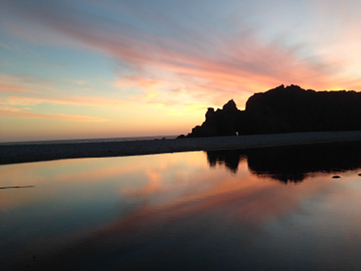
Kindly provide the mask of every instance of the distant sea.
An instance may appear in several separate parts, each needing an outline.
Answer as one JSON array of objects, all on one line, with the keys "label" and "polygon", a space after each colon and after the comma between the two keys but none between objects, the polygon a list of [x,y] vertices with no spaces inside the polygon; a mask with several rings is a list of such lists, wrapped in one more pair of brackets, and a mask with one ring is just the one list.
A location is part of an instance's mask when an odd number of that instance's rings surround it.
[{"label": "distant sea", "polygon": [[53,140],[31,141],[6,142],[0,142],[0,145],[5,145],[26,144],[50,144],[71,143],[89,143],[106,142],[110,142],[131,141],[145,140],[164,139],[174,139],[178,136],[176,135],[158,135],[160,136],[156,136],[134,137],[130,137],[108,138],[103,138],[81,139],[75,139]]}]

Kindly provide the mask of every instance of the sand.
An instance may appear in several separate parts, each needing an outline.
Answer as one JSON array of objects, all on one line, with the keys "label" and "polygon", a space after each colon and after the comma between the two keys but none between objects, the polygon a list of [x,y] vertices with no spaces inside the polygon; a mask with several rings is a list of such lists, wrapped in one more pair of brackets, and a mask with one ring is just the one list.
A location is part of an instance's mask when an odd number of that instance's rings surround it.
[{"label": "sand", "polygon": [[70,141],[38,143],[0,143],[0,164],[4,164],[41,161],[72,158],[101,157],[119,156],[142,155],[179,152],[192,151],[204,151],[259,148],[266,147],[287,146],[317,144],[326,144],[350,142],[361,142],[361,131],[349,131],[345,132],[320,132],[298,133],[256,135],[198,138],[173,139],[153,140],[123,141],[107,141],[103,142],[95,141],[74,142]]}]

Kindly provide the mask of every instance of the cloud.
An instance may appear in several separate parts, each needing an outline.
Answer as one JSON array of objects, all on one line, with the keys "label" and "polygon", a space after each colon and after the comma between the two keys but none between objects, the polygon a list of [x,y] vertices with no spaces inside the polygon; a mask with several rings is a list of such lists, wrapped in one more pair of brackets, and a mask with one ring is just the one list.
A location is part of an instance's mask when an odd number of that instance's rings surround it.
[{"label": "cloud", "polygon": [[[22,110],[19,108],[7,106],[0,106],[0,112],[6,112],[4,111],[11,112],[19,112]],[[1,101],[0,103],[1,105]]]},{"label": "cloud", "polygon": [[34,76],[21,74],[15,75],[0,73],[0,104],[12,106],[34,106],[45,103],[49,104],[66,105],[88,106],[103,107],[115,107],[119,106],[118,101],[114,99],[96,96],[87,93],[87,95],[82,95],[83,90],[78,88],[87,84],[88,83],[80,80],[70,80],[70,84],[75,84],[75,87],[70,88],[71,91],[65,90],[64,84],[51,80],[40,78]]},{"label": "cloud", "polygon": [[0,82],[0,92],[17,93],[40,93],[40,91],[35,89],[30,88],[17,85],[13,84],[8,84]]},{"label": "cloud", "polygon": [[41,79],[34,76],[27,75],[23,74],[13,75],[2,73],[0,73],[0,93],[39,93],[43,92],[39,89],[45,88],[49,88],[50,84],[49,80]]},{"label": "cloud", "polygon": [[57,114],[45,113],[25,112],[18,108],[10,107],[4,107],[0,106],[0,116],[5,117],[27,118],[34,119],[44,119],[59,120],[63,121],[80,122],[103,122],[108,121],[107,119],[95,117],[77,115]]},{"label": "cloud", "polygon": [[[361,87],[361,79],[341,72],[347,64],[339,61],[336,64],[334,58],[318,54],[312,43],[296,44],[290,45],[288,40],[295,33],[289,32],[282,36],[265,39],[261,37],[261,29],[244,19],[233,20],[232,14],[223,14],[222,26],[209,25],[209,18],[205,19],[201,16],[197,19],[187,3],[185,7],[185,14],[175,13],[171,15],[161,11],[160,7],[152,7],[121,2],[117,5],[112,2],[110,6],[96,2],[102,12],[94,13],[85,10],[69,1],[52,3],[41,1],[5,1],[5,7],[13,14],[36,25],[40,25],[44,31],[56,33],[76,41],[89,48],[108,54],[118,62],[120,67],[132,67],[131,74],[121,77],[116,83],[117,87],[125,88],[130,87],[132,81],[145,90],[156,85],[165,87],[164,91],[174,89],[169,82],[178,82],[177,88],[181,88],[193,99],[219,104],[232,97],[250,95],[255,92],[262,91],[280,84],[298,84],[306,88],[323,89],[337,85],[345,87]],[[117,14],[117,19],[104,15],[111,12],[112,7]],[[170,99],[164,96],[165,100]],[[144,95],[148,95],[146,90]]]},{"label": "cloud", "polygon": [[48,97],[47,98],[45,94],[43,97],[16,96],[10,96],[0,100],[0,104],[5,104],[15,106],[33,106],[46,103],[50,104],[67,105],[89,106],[104,107],[108,107],[117,106],[117,102],[112,99],[108,99],[100,97],[88,96],[80,96],[58,97]]}]

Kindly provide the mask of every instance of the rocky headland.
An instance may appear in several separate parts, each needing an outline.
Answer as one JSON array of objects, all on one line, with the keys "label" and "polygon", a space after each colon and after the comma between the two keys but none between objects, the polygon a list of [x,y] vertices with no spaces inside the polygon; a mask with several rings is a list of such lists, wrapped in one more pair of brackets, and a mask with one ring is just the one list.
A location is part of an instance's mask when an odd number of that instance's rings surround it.
[{"label": "rocky headland", "polygon": [[192,130],[187,136],[181,135],[180,138],[187,137],[206,137],[261,134],[310,132],[329,131],[352,131],[361,130],[361,93],[353,91],[322,91],[306,90],[296,85],[286,86],[282,85],[262,93],[257,93],[250,97],[246,103],[245,110],[239,110],[233,100],[228,101],[221,109],[208,108],[203,124],[195,127]]}]

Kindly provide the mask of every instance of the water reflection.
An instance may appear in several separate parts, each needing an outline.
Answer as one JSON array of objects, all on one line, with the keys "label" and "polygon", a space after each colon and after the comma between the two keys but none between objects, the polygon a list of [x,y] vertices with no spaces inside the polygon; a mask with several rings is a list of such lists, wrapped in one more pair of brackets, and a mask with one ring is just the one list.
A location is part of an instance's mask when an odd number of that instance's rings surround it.
[{"label": "water reflection", "polygon": [[324,173],[337,173],[361,168],[361,144],[334,144],[332,145],[304,146],[268,148],[249,150],[217,151],[207,152],[207,159],[211,168],[217,165],[223,165],[232,172],[236,173],[241,160],[246,159],[248,164],[249,169],[252,173],[262,177],[272,178],[283,183],[294,182],[294,183],[301,182],[315,173],[321,172]]},{"label": "water reflection", "polygon": [[247,158],[245,152],[240,150],[227,150],[223,151],[208,151],[207,154],[207,159],[210,166],[214,168],[217,165],[223,165],[227,167],[231,172],[236,173],[238,169],[238,166],[241,160],[243,160]]},{"label": "water reflection", "polygon": [[[354,147],[346,152],[354,158],[347,162],[343,159],[334,158],[327,162],[312,166],[312,161],[324,160],[323,154],[308,153],[305,157],[299,154],[307,150],[290,151],[289,155],[296,154],[298,158],[287,157],[285,150],[262,150],[243,152],[196,152],[113,158],[65,160],[0,166],[0,187],[34,186],[28,189],[0,189],[0,270],[221,270],[351,270],[360,266],[361,219],[359,208],[361,201],[361,178],[356,171],[348,170],[360,167],[358,150]],[[290,180],[298,164],[302,163],[300,172],[312,180],[293,185],[282,185],[272,180],[280,174]],[[341,181],[335,181],[328,172],[342,171]]]}]

